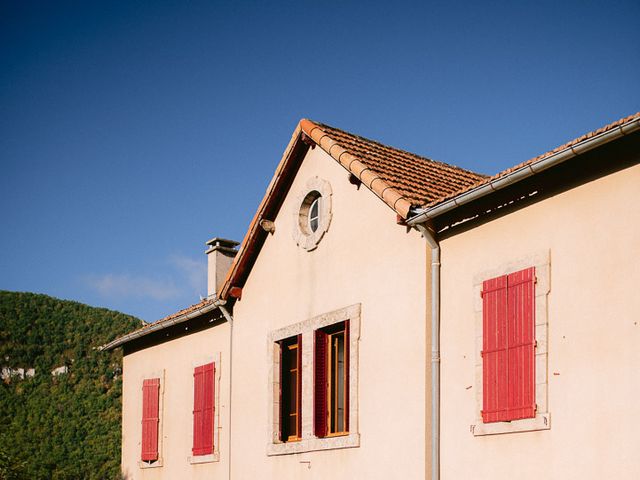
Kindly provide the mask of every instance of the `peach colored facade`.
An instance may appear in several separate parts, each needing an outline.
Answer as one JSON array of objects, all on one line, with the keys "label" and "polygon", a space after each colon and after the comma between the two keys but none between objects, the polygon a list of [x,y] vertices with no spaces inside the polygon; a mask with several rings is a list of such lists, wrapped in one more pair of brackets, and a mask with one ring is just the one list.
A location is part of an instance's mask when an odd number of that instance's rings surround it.
[{"label": "peach colored facade", "polygon": [[[442,257],[442,325],[441,330],[442,380],[441,479],[511,479],[516,471],[519,479],[613,478],[630,480],[640,478],[640,440],[637,434],[640,404],[636,399],[640,394],[640,297],[637,292],[640,281],[640,203],[636,200],[640,189],[640,166],[636,165],[584,184],[441,241]],[[549,360],[536,363],[537,388],[547,382],[546,403],[538,398],[538,408],[548,412],[550,428],[527,432],[474,435],[471,430],[478,427],[479,405],[476,396],[483,375],[476,366],[478,354],[477,306],[481,303],[477,279],[537,264],[538,288],[544,291],[537,297],[538,349],[546,351]],[[539,331],[546,315],[547,325],[543,332]]]},{"label": "peach colored facade", "polygon": [[[427,264],[424,241],[419,234],[395,224],[395,214],[369,191],[349,184],[347,171],[317,147],[307,154],[275,220],[275,234],[268,237],[243,289],[242,300],[234,305],[234,374],[231,460],[234,478],[323,479],[354,479],[424,478],[426,465],[426,414],[428,391],[425,379],[427,308],[425,296]],[[359,446],[281,455],[268,455],[271,428],[269,410],[273,397],[268,380],[273,361],[268,352],[268,340],[271,332],[355,304],[361,305],[358,358],[357,413],[351,408],[351,428],[359,437]],[[297,246],[293,239],[300,194],[306,193],[308,180],[317,176],[331,185],[331,224],[315,250],[307,251]],[[312,408],[303,393],[303,440],[312,436]],[[303,369],[303,390],[311,390],[311,368]],[[303,338],[303,353],[312,351],[312,340]]]},{"label": "peach colored facade", "polygon": [[[435,230],[441,258],[432,264],[432,249],[417,229],[398,224],[392,205],[399,193],[365,187],[347,165],[353,157],[316,126],[310,140],[298,127],[223,285],[209,291],[232,292],[222,300],[214,296],[167,319],[185,321],[144,339],[132,333],[124,352],[122,467],[127,480],[140,479],[397,479],[478,480],[595,478],[640,479],[640,441],[635,434],[640,412],[640,301],[640,227],[638,132],[589,150],[576,140],[567,148],[581,151],[566,161],[470,201],[463,201],[419,226],[427,237]],[[534,266],[533,307],[534,311],[535,417],[483,423],[483,281]],[[348,430],[333,436],[317,435],[314,429],[315,333],[348,319]],[[193,368],[210,362],[216,363],[214,454],[203,458],[192,457]],[[282,370],[279,341],[296,337],[299,354],[301,435],[282,442],[279,433]],[[161,378],[159,462],[140,463],[142,383],[145,378]],[[432,293],[440,292],[440,353],[432,352]],[[318,230],[306,231],[303,222],[311,222],[309,193],[320,193]],[[440,400],[439,443],[432,444],[432,398]],[[440,359],[440,394],[432,397],[432,362]],[[289,183],[277,183],[288,174],[290,152],[302,152]],[[432,456],[440,460],[439,477],[432,476]],[[415,219],[428,212],[411,206]],[[221,281],[220,271],[209,272],[209,278]],[[269,211],[272,193],[279,206]],[[233,324],[222,314],[232,309]],[[587,143],[598,133],[582,137]],[[210,268],[221,263],[209,258]]]},{"label": "peach colored facade", "polygon": [[[148,480],[228,478],[229,408],[229,324],[218,323],[211,328],[130,353],[125,352],[123,359],[122,456],[122,472],[126,480]],[[198,459],[192,456],[193,432],[192,414],[194,402],[193,374],[195,367],[212,362],[216,363],[216,434],[214,438],[214,458],[208,457],[204,463],[197,463]],[[160,378],[159,461],[149,466],[140,461],[142,430],[142,381],[147,378]]]},{"label": "peach colored facade", "polygon": [[[268,237],[243,290],[242,299],[234,305],[233,359],[232,434],[229,445],[228,391],[229,381],[229,325],[223,324],[124,356],[123,427],[123,471],[128,479],[229,478],[229,451],[231,455],[231,478],[321,479],[326,477],[352,479],[423,478],[428,467],[428,387],[425,374],[427,355],[427,249],[419,233],[396,224],[394,212],[366,189],[349,184],[346,170],[320,149],[309,150],[274,222],[276,232]],[[359,400],[351,407],[352,443],[342,447],[340,437],[331,448],[287,454],[267,454],[272,432],[273,390],[268,383],[273,365],[269,347],[269,336],[276,330],[354,305],[360,306],[359,336],[351,340],[357,343],[357,389],[351,396]],[[190,463],[193,366],[199,358],[221,354],[219,461],[194,465]],[[299,207],[300,195],[306,192],[309,179],[317,177],[331,185],[331,221],[326,233],[312,252],[298,247],[294,238],[294,214]],[[139,462],[141,431],[142,379],[163,370],[160,462],[151,468]],[[312,407],[303,401],[303,437],[311,437]],[[303,371],[303,389],[310,392],[312,379],[310,366]],[[311,354],[310,337],[304,340],[307,356]]]}]

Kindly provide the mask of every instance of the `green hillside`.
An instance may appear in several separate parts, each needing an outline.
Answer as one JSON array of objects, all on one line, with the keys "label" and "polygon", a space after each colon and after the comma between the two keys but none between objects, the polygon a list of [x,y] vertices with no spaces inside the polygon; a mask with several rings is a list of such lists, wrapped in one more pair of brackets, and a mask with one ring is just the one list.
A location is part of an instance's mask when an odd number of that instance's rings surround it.
[{"label": "green hillside", "polygon": [[[139,319],[117,312],[38,294],[0,291],[0,416],[0,480],[19,479],[94,479],[107,480],[119,478],[121,398],[121,352],[99,352],[97,347],[142,325]],[[68,367],[68,372],[55,375],[51,372],[58,367]]]}]

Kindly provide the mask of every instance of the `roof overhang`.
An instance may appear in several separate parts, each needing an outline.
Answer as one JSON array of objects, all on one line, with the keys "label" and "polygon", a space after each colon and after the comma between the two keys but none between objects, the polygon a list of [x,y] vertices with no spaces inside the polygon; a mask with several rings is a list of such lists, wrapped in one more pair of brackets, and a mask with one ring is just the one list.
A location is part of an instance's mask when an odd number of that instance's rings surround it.
[{"label": "roof overhang", "polygon": [[570,159],[640,130],[640,112],[576,139],[561,147],[528,161],[517,167],[509,169],[472,188],[450,198],[425,208],[415,209],[415,215],[407,219],[406,223],[412,226],[428,222],[457,208],[475,201],[565,162]]},{"label": "roof overhang", "polygon": [[174,316],[168,318],[146,326],[129,334],[120,337],[105,345],[98,347],[102,351],[109,351],[146,336],[202,316],[217,309],[226,303],[222,300],[214,299],[197,308],[191,309],[186,313]]}]

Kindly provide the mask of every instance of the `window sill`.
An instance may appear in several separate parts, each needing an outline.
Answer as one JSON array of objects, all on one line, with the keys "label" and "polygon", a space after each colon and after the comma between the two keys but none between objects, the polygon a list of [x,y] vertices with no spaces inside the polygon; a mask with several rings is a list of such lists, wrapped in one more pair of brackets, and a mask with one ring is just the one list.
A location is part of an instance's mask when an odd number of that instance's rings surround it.
[{"label": "window sill", "polygon": [[548,412],[543,414],[537,414],[534,418],[518,420],[510,422],[480,423],[471,426],[471,430],[474,436],[480,436],[511,433],[526,432],[550,429],[550,416]]},{"label": "window sill", "polygon": [[138,461],[138,464],[139,468],[143,469],[156,468],[164,466],[161,458],[157,460],[150,463],[145,461]]},{"label": "window sill", "polygon": [[267,449],[267,455],[271,456],[280,455],[286,455],[314,451],[360,447],[360,436],[357,432],[336,436],[321,438],[309,438],[300,440],[295,442],[277,443],[268,444]]},{"label": "window sill", "polygon": [[216,453],[206,455],[188,456],[188,460],[190,464],[199,464],[210,463],[219,461],[219,452],[214,452]]}]

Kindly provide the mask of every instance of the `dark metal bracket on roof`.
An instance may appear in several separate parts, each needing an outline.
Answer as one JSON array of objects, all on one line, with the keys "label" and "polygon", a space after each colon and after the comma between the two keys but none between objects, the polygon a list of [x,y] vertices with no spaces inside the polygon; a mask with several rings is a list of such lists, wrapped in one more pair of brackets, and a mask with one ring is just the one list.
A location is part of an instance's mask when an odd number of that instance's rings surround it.
[{"label": "dark metal bracket on roof", "polygon": [[315,141],[309,137],[306,133],[302,132],[301,135],[301,139],[304,144],[308,146],[312,149],[314,149],[316,145]]}]

